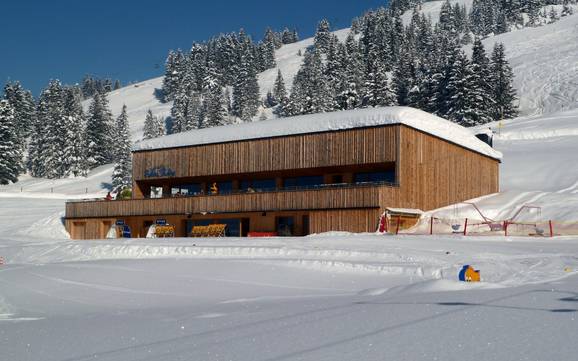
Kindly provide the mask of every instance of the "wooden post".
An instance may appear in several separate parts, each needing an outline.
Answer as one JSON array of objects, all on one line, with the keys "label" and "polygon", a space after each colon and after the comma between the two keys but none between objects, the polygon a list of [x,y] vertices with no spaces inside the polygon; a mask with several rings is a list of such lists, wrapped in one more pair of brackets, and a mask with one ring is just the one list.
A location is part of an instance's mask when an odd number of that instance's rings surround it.
[{"label": "wooden post", "polygon": [[430,235],[433,235],[433,231],[434,217],[432,216],[430,220]]},{"label": "wooden post", "polygon": [[398,215],[397,219],[396,232],[396,236],[399,232],[401,218],[401,215]]},{"label": "wooden post", "polygon": [[465,219],[464,230],[463,235],[466,236],[467,234],[467,228],[468,222],[468,218]]},{"label": "wooden post", "polygon": [[552,220],[549,220],[550,238],[551,236],[552,238],[554,234],[553,229],[553,225]]}]

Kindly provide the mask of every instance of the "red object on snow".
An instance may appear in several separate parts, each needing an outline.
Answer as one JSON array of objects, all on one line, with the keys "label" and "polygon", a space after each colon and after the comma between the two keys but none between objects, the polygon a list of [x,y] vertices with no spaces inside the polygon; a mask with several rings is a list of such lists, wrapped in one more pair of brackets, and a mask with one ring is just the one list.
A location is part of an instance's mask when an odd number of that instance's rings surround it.
[{"label": "red object on snow", "polygon": [[248,235],[248,237],[274,237],[278,236],[277,232],[249,232]]}]

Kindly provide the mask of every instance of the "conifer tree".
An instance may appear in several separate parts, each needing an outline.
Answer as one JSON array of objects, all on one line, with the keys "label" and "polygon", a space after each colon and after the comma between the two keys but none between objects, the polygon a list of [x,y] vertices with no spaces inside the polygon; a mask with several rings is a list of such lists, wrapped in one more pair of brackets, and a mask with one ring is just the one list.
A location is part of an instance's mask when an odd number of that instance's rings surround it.
[{"label": "conifer tree", "polygon": [[287,100],[287,93],[283,77],[280,68],[278,71],[277,77],[275,81],[273,90],[272,94],[274,103],[273,106],[278,104],[285,103]]},{"label": "conifer tree", "polygon": [[281,40],[283,44],[289,44],[297,42],[299,39],[296,31],[295,30],[291,31],[287,28],[285,28],[282,33]]},{"label": "conifer tree", "polygon": [[473,105],[475,117],[473,120],[475,125],[484,124],[492,121],[492,110],[494,106],[492,92],[492,87],[489,82],[491,78],[489,64],[489,60],[487,56],[482,41],[477,37],[474,42],[471,62],[470,95],[473,100]]},{"label": "conifer tree", "polygon": [[112,115],[108,107],[108,101],[105,95],[97,92],[93,97],[92,102],[89,107],[85,136],[87,160],[88,167],[91,169],[98,166],[109,163],[113,160],[114,151],[112,137]]},{"label": "conifer tree", "polygon": [[174,101],[171,110],[171,124],[170,133],[172,134],[179,133],[186,130],[194,128],[194,123],[198,122],[198,96],[196,90],[196,82],[193,71],[185,72],[177,90],[174,96]]},{"label": "conifer tree", "polygon": [[468,60],[464,52],[460,50],[454,56],[452,64],[450,64],[449,76],[447,87],[447,96],[445,108],[447,109],[445,116],[449,119],[463,126],[472,126],[476,124],[477,115],[474,108],[475,100],[473,97],[471,86],[471,68]]},{"label": "conifer tree", "polygon": [[492,53],[490,65],[492,92],[492,97],[494,104],[493,113],[493,117],[495,120],[502,119],[507,119],[514,118],[518,113],[517,106],[513,103],[516,99],[516,92],[513,86],[513,72],[506,59],[505,52],[505,46],[501,43],[497,43],[494,48]]},{"label": "conifer tree", "polygon": [[212,127],[224,125],[228,124],[227,116],[228,116],[225,102],[222,89],[220,86],[214,86],[207,90],[207,92],[203,108],[204,108],[204,120],[202,126],[207,128]]},{"label": "conifer tree", "polygon": [[144,130],[143,139],[150,139],[159,137],[164,135],[164,127],[163,120],[159,117],[153,116],[152,111],[148,109],[144,124]]},{"label": "conifer tree", "polygon": [[[259,88],[257,80],[257,74],[254,65],[254,57],[251,51],[248,40],[244,40],[244,44],[241,48],[239,62],[239,71],[233,89],[233,114],[244,121],[250,121],[257,113],[260,102],[260,97]],[[213,92],[215,96],[218,94]]]},{"label": "conifer tree", "polygon": [[287,104],[282,111],[287,115],[310,114],[325,112],[331,110],[332,101],[325,76],[323,72],[323,65],[320,52],[316,49],[305,54],[304,62],[294,79],[291,95]]},{"label": "conifer tree", "polygon": [[314,45],[320,52],[325,53],[328,48],[331,36],[330,27],[330,22],[326,19],[324,19],[319,22],[314,39]]},{"label": "conifer tree", "polygon": [[131,143],[129,129],[127,110],[126,105],[123,105],[121,113],[117,118],[115,124],[115,134],[114,138],[115,144],[115,164],[112,177],[112,182],[113,188],[123,187],[130,187],[132,182],[131,177],[132,170],[131,151]]},{"label": "conifer tree", "polygon": [[176,94],[185,71],[185,59],[181,51],[177,50],[178,51],[170,51],[166,60],[165,65],[165,75],[163,81],[163,86],[162,88],[164,101],[168,101],[173,100]]},{"label": "conifer tree", "polygon": [[66,139],[63,145],[63,154],[62,159],[64,163],[62,168],[61,177],[72,175],[75,176],[84,176],[87,172],[87,166],[86,155],[84,147],[85,142],[84,137],[85,118],[81,102],[82,100],[82,93],[79,87],[75,86],[73,87],[68,87],[64,89],[64,102],[65,124],[64,134]]},{"label": "conifer tree", "polygon": [[360,51],[359,45],[351,32],[346,40],[345,47],[341,47],[341,51],[346,51],[340,55],[342,62],[342,68],[343,74],[340,82],[338,86],[338,92],[336,102],[339,109],[354,109],[361,105],[364,91],[363,86],[363,80],[364,76],[363,71],[363,64],[362,55]]},{"label": "conifer tree", "polygon": [[40,146],[32,148],[37,153],[31,153],[31,156],[35,156],[39,170],[34,176],[39,176],[49,178],[60,178],[67,175],[67,173],[70,148],[67,145],[67,119],[64,107],[64,90],[59,80],[51,80],[47,88],[43,90],[39,100],[38,121],[42,126],[37,138],[32,141]]},{"label": "conifer tree", "polygon": [[17,182],[19,174],[22,170],[22,154],[20,144],[18,137],[18,133],[14,117],[14,110],[11,104],[5,100],[0,100],[0,184],[4,185]]},{"label": "conifer tree", "polygon": [[22,140],[22,146],[24,147],[25,140],[30,134],[36,114],[34,99],[30,91],[23,89],[19,82],[7,82],[4,88],[4,98],[10,103],[13,108],[15,113],[14,117],[19,138]]}]

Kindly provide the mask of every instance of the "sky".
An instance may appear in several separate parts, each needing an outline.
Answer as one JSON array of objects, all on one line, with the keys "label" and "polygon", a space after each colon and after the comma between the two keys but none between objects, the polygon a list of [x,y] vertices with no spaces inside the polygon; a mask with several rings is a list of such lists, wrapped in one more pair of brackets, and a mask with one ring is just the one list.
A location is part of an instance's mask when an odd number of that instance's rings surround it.
[{"label": "sky", "polygon": [[243,27],[256,40],[260,40],[267,26],[280,31],[285,27],[297,29],[301,38],[311,37],[320,18],[327,18],[335,29],[349,27],[352,18],[361,15],[364,11],[384,5],[387,0],[359,0],[337,1],[333,0],[239,1],[182,1],[164,0],[115,1],[59,0],[55,1],[39,0],[8,0],[0,3],[0,12],[2,16],[2,34],[0,38],[0,81],[2,85],[9,80],[17,80],[37,96],[50,79],[58,79],[67,84],[78,83],[86,73],[101,77],[120,79],[123,84],[146,80],[163,74],[164,59],[170,49],[189,49],[193,41],[202,41],[220,33],[236,31]]}]

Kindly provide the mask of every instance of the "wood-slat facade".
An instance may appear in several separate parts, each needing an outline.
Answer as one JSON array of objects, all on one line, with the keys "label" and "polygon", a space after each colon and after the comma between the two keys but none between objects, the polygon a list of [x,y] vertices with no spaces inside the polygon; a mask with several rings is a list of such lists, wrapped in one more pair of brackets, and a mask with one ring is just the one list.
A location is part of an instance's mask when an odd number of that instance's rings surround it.
[{"label": "wood-slat facade", "polygon": [[[187,220],[215,219],[236,217],[249,220],[251,231],[274,231],[275,218],[290,214],[296,218],[296,226],[302,234],[332,231],[370,232],[375,231],[379,214],[387,207],[433,209],[499,191],[499,160],[489,157],[404,125],[388,125],[336,131],[147,151],[133,152],[133,199],[120,201],[69,202],[66,206],[66,225],[73,238],[102,238],[104,230],[117,219],[123,219],[134,227],[136,235],[144,236],[143,222],[149,222],[157,216],[169,219],[177,226],[179,235],[186,236],[183,224]],[[395,168],[395,185],[362,185],[350,184],[345,187],[332,187],[304,190],[194,196],[181,198],[146,199],[146,188],[153,184],[161,185],[174,183],[180,180],[205,182],[213,178],[242,178],[252,174],[282,176],[317,170],[332,172],[354,169],[364,169]],[[169,169],[174,173],[167,177],[153,176],[146,171],[157,168]]]}]

